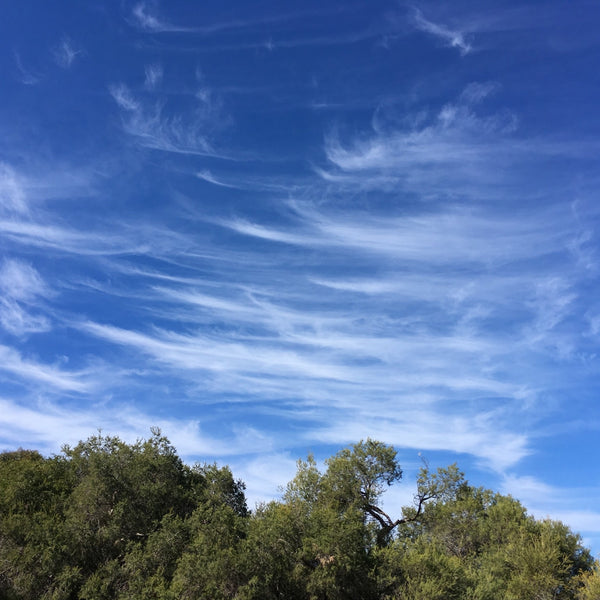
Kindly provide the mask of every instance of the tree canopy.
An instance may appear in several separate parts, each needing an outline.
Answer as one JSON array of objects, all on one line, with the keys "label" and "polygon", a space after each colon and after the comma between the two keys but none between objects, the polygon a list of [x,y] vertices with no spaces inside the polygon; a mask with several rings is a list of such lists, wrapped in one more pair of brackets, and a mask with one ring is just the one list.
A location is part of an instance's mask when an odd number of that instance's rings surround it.
[{"label": "tree canopy", "polygon": [[341,450],[320,467],[312,456],[298,462],[297,474],[287,485],[280,499],[247,510],[243,484],[227,468],[208,463],[186,465],[158,429],[147,439],[128,444],[115,437],[98,434],[49,458],[31,449],[0,453],[0,598],[8,600],[194,599],[379,600],[433,600],[438,599],[505,600],[552,599],[597,600],[600,596],[600,570],[578,536],[560,522],[534,519],[516,499],[470,485],[455,465],[431,471],[426,465],[419,473],[414,503],[392,517],[383,510],[381,501],[386,488],[401,481],[402,473],[394,447],[368,439]]}]

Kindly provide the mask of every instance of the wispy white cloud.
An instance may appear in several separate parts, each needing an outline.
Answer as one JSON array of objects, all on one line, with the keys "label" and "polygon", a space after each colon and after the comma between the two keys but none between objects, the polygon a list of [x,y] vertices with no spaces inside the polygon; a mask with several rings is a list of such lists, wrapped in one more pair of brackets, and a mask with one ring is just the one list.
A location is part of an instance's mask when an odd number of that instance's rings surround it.
[{"label": "wispy white cloud", "polygon": [[123,84],[118,85],[111,85],[109,88],[110,93],[117,104],[120,108],[128,112],[134,112],[140,110],[140,103],[135,99],[127,86]]},{"label": "wispy white cloud", "polygon": [[9,164],[0,162],[0,214],[8,215],[15,214],[27,214],[29,209],[22,179]]},{"label": "wispy white cloud", "polygon": [[472,46],[467,40],[464,32],[451,29],[444,25],[436,23],[425,18],[420,10],[414,8],[413,19],[414,26],[418,29],[431,34],[440,39],[447,45],[458,49],[463,56],[472,51]]},{"label": "wispy white cloud", "polygon": [[502,486],[504,493],[510,494],[526,503],[530,503],[533,499],[537,503],[544,497],[550,498],[556,494],[558,490],[552,486],[531,475],[526,475],[520,476],[512,474],[508,474],[504,476]]},{"label": "wispy white cloud", "polygon": [[64,37],[58,46],[53,50],[53,56],[55,61],[58,66],[64,69],[69,69],[75,61],[83,52],[82,50],[77,48],[72,41],[68,37]]},{"label": "wispy white cloud", "polygon": [[0,372],[15,376],[17,380],[26,384],[42,384],[63,392],[86,392],[91,391],[90,373],[84,372],[73,372],[64,370],[57,366],[53,366],[22,357],[20,353],[8,346],[0,345]]},{"label": "wispy white cloud", "polygon": [[282,487],[295,476],[297,464],[297,457],[292,457],[289,453],[279,452],[271,452],[267,449],[264,453],[249,459],[238,459],[231,462],[232,471],[240,476],[247,486],[245,491],[248,505],[252,510],[258,504],[281,498]]},{"label": "wispy white cloud", "polygon": [[49,319],[42,315],[32,314],[24,309],[22,305],[9,298],[2,298],[0,301],[0,323],[5,330],[14,335],[19,336],[49,331],[51,327]]},{"label": "wispy white cloud", "polygon": [[169,365],[174,368],[200,372],[232,373],[239,372],[263,372],[269,364],[272,377],[302,377],[347,380],[352,379],[352,369],[331,361],[327,363],[321,362],[318,356],[312,356],[289,349],[276,348],[268,344],[258,346],[259,338],[254,338],[251,345],[235,339],[228,340],[206,335],[184,335],[166,331],[157,331],[154,336],[111,326],[89,322],[81,325],[83,329],[94,335],[117,344],[133,348],[161,363]]},{"label": "wispy white cloud", "polygon": [[[356,136],[347,143],[342,142],[339,133],[334,130],[325,138],[326,157],[336,170],[318,169],[318,173],[327,180],[343,185],[344,179],[352,186],[396,189],[400,185],[425,196],[444,193],[466,194],[470,197],[482,193],[485,200],[496,187],[506,185],[506,179],[499,176],[498,165],[508,168],[519,157],[531,160],[533,148],[531,142],[525,143],[514,136],[516,120],[513,114],[504,111],[488,114],[478,114],[477,105],[497,88],[494,84],[470,84],[455,101],[444,105],[433,115],[417,115],[402,128],[381,126],[375,120],[373,132],[360,136]],[[543,155],[553,152],[552,145],[539,141],[535,150]],[[569,152],[566,145],[559,150],[564,153]]]},{"label": "wispy white cloud", "polygon": [[[444,104],[441,108],[394,123],[374,121],[372,129],[357,134],[344,136],[335,128],[325,138],[324,150],[329,163],[329,168],[315,168],[320,177],[336,189],[369,191],[377,190],[388,195],[391,202],[397,201],[399,191],[420,198],[422,202],[478,206],[492,202],[502,206],[521,198],[521,207],[530,202],[538,202],[541,194],[545,194],[547,206],[560,205],[566,214],[567,205],[564,201],[564,194],[569,194],[568,186],[561,192],[560,183],[543,191],[533,178],[523,176],[523,165],[531,172],[561,174],[555,168],[559,161],[583,159],[596,151],[593,143],[525,137],[520,132],[517,118],[509,112],[502,110],[487,111],[483,100],[496,90],[497,86],[490,84],[469,84],[455,101]],[[589,263],[583,253],[591,247],[582,236],[589,229],[582,225],[576,238],[569,240],[570,251]],[[578,219],[568,215],[571,222]]]},{"label": "wispy white cloud", "polygon": [[340,416],[314,435],[323,442],[339,444],[342,439],[346,444],[357,439],[364,439],[370,436],[394,445],[399,448],[411,448],[427,451],[449,451],[473,456],[488,468],[501,472],[517,463],[531,452],[528,437],[500,427],[497,412],[459,415],[445,412],[442,405],[433,410],[424,405],[417,407],[402,406],[395,411],[374,411],[367,406],[349,419]]},{"label": "wispy white cloud", "polygon": [[20,54],[15,50],[13,53],[15,64],[17,68],[19,75],[19,79],[23,84],[28,85],[35,85],[39,83],[42,79],[42,75],[28,67],[25,66],[23,62]]},{"label": "wispy white cloud", "polygon": [[5,259],[0,269],[0,289],[4,295],[17,300],[23,300],[27,301],[39,296],[44,296],[48,295],[49,291],[39,274],[32,266],[20,260],[10,259]]},{"label": "wispy white cloud", "polygon": [[220,180],[213,176],[213,174],[208,170],[205,170],[197,172],[196,176],[200,179],[218,186],[223,187],[235,189],[239,189],[241,187],[237,184],[224,182]]},{"label": "wispy white cloud", "polygon": [[595,45],[594,31],[580,28],[577,36],[570,35],[573,26],[581,21],[581,15],[570,11],[564,11],[564,7],[559,3],[548,3],[542,13],[534,3],[521,3],[513,5],[498,4],[485,11],[469,10],[460,12],[459,20],[462,31],[472,35],[477,35],[477,49],[500,49],[504,51],[529,53],[534,49],[538,52],[562,53],[590,49]]},{"label": "wispy white cloud", "polygon": [[196,178],[216,186],[233,189],[291,195],[301,190],[305,182],[300,178],[295,179],[291,176],[284,178],[255,175],[250,174],[242,176],[236,175],[217,175],[212,171],[208,169],[204,169],[195,173]]},{"label": "wispy white cloud", "polygon": [[[281,397],[295,398],[288,408],[280,407],[288,416],[296,411],[311,410],[313,423],[323,423],[323,429],[317,436],[318,440],[341,443],[367,435],[377,435],[399,445],[418,443],[422,448],[470,453],[497,469],[513,464],[528,453],[527,436],[500,431],[500,417],[476,410],[453,420],[452,408],[444,409],[444,399],[488,397],[497,398],[500,408],[508,399],[519,400],[526,392],[522,383],[506,382],[486,366],[486,362],[498,359],[508,351],[503,341],[486,338],[477,332],[442,334],[422,322],[413,333],[405,329],[410,324],[368,316],[361,304],[341,315],[339,309],[310,307],[310,299],[297,297],[294,309],[270,301],[266,290],[245,292],[233,301],[231,291],[221,290],[219,294],[185,290],[154,288],[164,303],[160,313],[180,322],[229,323],[216,337],[201,331],[187,335],[157,329],[144,333],[89,322],[81,325],[84,330],[112,343],[132,350],[189,378],[195,378],[214,393],[257,398],[268,404]],[[472,371],[476,363],[482,371],[477,375]],[[484,443],[487,438],[496,440],[498,444]],[[387,415],[383,421],[372,414]],[[419,298],[428,295],[424,289]]]},{"label": "wispy white cloud", "polygon": [[[530,328],[529,339],[530,343],[535,344],[550,339],[554,343],[554,337],[550,335],[561,322],[573,314],[573,306],[577,296],[570,284],[563,278],[553,277],[549,279],[540,281],[536,287],[535,297],[530,300],[535,316]],[[559,339],[555,343],[559,352],[566,355],[572,350],[571,343]]]},{"label": "wispy white cloud", "polygon": [[225,441],[206,433],[201,421],[158,418],[128,404],[108,407],[105,401],[90,404],[87,408],[71,408],[44,400],[29,402],[25,405],[6,398],[0,398],[0,437],[4,444],[30,442],[37,448],[48,453],[57,452],[65,443],[74,444],[97,433],[99,429],[110,435],[116,435],[131,443],[141,438],[148,437],[151,427],[159,427],[175,446],[182,457],[192,459],[211,458],[217,456],[228,456],[244,452],[243,447],[233,438]]},{"label": "wispy white cloud", "polygon": [[22,220],[0,220],[0,231],[5,238],[25,246],[51,249],[59,253],[71,253],[91,256],[96,255],[102,255],[106,256],[131,253],[136,254],[145,254],[148,249],[148,241],[137,243],[127,236],[125,232],[102,232],[86,231],[47,223]]},{"label": "wispy white cloud", "polygon": [[289,231],[259,224],[236,219],[231,221],[221,220],[220,224],[241,234],[266,240],[271,241],[304,246],[312,246],[325,245],[329,242],[314,234],[317,232],[301,232]]},{"label": "wispy white cloud", "polygon": [[140,2],[135,4],[131,12],[133,23],[138,27],[145,31],[153,33],[170,32],[183,32],[190,31],[188,27],[177,26],[170,23],[160,16],[157,9],[156,2]]},{"label": "wispy white cloud", "polygon": [[490,220],[485,213],[456,209],[398,217],[379,217],[369,214],[355,214],[349,218],[346,213],[318,211],[295,204],[301,211],[297,226],[284,229],[236,220],[230,221],[222,220],[218,223],[244,235],[270,241],[306,247],[327,248],[340,247],[353,248],[415,263],[439,264],[468,263],[485,266],[546,256],[563,249],[565,244],[576,231],[573,225],[562,230],[556,226],[562,216],[551,210],[541,219],[539,214],[533,219],[502,217]]},{"label": "wispy white cloud", "polygon": [[109,86],[110,93],[122,112],[122,120],[124,131],[133,137],[140,146],[155,150],[184,154],[206,156],[221,156],[210,141],[210,136],[227,123],[227,118],[220,113],[220,109],[208,89],[204,87],[196,94],[194,107],[187,113],[169,115],[164,100],[150,100],[135,97],[125,84]]},{"label": "wispy white cloud", "polygon": [[[305,10],[285,12],[258,16],[254,13],[246,18],[241,18],[182,26],[171,22],[159,14],[158,3],[154,0],[149,0],[136,3],[131,12],[131,20],[135,26],[150,33],[193,33],[205,35],[217,34],[222,32],[242,29],[261,32],[265,26],[279,24],[302,19],[322,17],[326,15],[342,13],[343,9],[338,8],[322,7],[316,10]],[[298,45],[329,44],[344,43],[356,37],[362,40],[362,34],[356,36],[339,36],[333,35],[294,41],[288,39],[281,42],[280,46],[289,47]],[[231,46],[229,48],[256,47],[269,47],[269,40],[261,42]],[[218,45],[218,49],[226,49],[228,46]],[[365,36],[372,37],[372,32]]]},{"label": "wispy white cloud", "polygon": [[40,297],[49,296],[50,292],[37,271],[30,265],[18,260],[5,260],[0,269],[0,290],[2,294],[0,301],[0,322],[4,329],[15,335],[22,335],[50,330],[50,321],[42,315],[31,314],[30,306],[35,307],[35,301]]},{"label": "wispy white cloud", "polygon": [[153,90],[159,86],[162,81],[164,72],[162,65],[158,63],[153,63],[155,64],[146,65],[145,70],[145,76],[144,87],[149,90]]}]

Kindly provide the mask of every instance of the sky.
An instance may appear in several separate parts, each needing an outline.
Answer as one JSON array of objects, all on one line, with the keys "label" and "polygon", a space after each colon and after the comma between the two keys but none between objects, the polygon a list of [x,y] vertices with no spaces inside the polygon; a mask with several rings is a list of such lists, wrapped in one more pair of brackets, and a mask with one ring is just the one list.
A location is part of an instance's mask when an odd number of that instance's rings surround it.
[{"label": "sky", "polygon": [[58,1],[2,2],[0,22],[0,449],[35,448],[49,455],[99,431],[133,442],[158,426],[187,461],[218,461],[246,482],[250,504],[275,497],[295,472],[295,461],[311,452],[320,460],[367,436],[396,446],[405,480],[387,496],[391,513],[410,503],[416,472],[425,460],[433,468],[457,462],[469,481],[519,498],[535,517],[563,520],[600,554],[600,407],[599,162],[600,152],[598,3],[590,1],[319,1]]}]

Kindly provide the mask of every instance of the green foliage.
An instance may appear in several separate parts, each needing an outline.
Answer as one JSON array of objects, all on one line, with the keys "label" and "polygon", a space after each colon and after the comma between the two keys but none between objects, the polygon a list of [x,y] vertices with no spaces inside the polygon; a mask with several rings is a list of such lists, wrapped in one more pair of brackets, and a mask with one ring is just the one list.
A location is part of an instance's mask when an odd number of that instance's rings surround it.
[{"label": "green foliage", "polygon": [[243,483],[234,478],[229,468],[210,464],[185,465],[157,429],[149,439],[128,444],[114,437],[96,435],[49,459],[26,449],[0,454],[0,598],[4,600],[393,600],[600,600],[600,572],[579,538],[560,522],[533,519],[516,499],[470,486],[455,465],[433,471],[426,467],[420,471],[414,503],[395,519],[381,508],[382,493],[403,476],[393,447],[371,440],[361,441],[328,459],[322,472],[312,456],[298,463],[297,473],[280,500],[259,506],[252,514],[247,510]]},{"label": "green foliage", "polygon": [[378,504],[380,498],[385,488],[400,480],[402,476],[402,471],[396,459],[396,452],[393,447],[373,440],[367,439],[341,451],[333,457],[326,461],[327,469],[323,482],[331,499],[343,505],[347,503],[356,503],[363,508]]},{"label": "green foliage", "polygon": [[[439,563],[441,555],[446,565],[443,570],[446,575],[457,571],[450,565],[460,563],[460,577],[457,581],[458,593],[451,587],[444,590],[444,577],[427,577],[427,586],[438,586],[441,595],[449,598],[458,597],[476,600],[534,600],[575,598],[581,583],[579,574],[592,568],[589,552],[582,547],[578,536],[573,534],[561,523],[550,521],[537,521],[528,515],[523,506],[512,498],[470,486],[455,472],[441,470],[454,482],[443,495],[425,506],[419,519],[404,526],[395,542],[403,548],[396,556],[398,573],[410,574],[413,561],[424,559],[426,568],[417,569],[421,576],[431,568],[429,553],[434,550]],[[414,574],[399,586],[410,599],[415,580]],[[427,488],[427,473],[422,471],[423,483]],[[417,585],[424,585],[417,577]],[[430,588],[427,593],[434,594]],[[412,557],[410,564],[405,563]]]},{"label": "green foliage", "polygon": [[243,580],[241,572],[240,547],[245,536],[246,520],[224,501],[219,503],[211,502],[198,507],[188,520],[191,542],[180,556],[174,576],[172,588],[176,598],[183,600],[222,600],[235,597],[238,588]]},{"label": "green foliage", "polygon": [[19,599],[119,598],[161,598],[171,585],[177,564],[190,542],[193,514],[204,506],[226,507],[241,518],[247,514],[242,483],[234,481],[229,469],[219,469],[215,465],[188,467],[181,461],[174,449],[158,430],[153,430],[151,438],[128,444],[115,437],[96,435],[72,448],[64,447],[62,455],[46,459],[36,452],[22,451],[0,454],[0,597]]},{"label": "green foliage", "polygon": [[242,546],[242,565],[246,574],[246,582],[241,588],[239,597],[246,600],[255,599],[273,600],[281,598],[288,598],[292,600],[303,597],[304,566],[301,555],[307,513],[302,506],[296,503],[284,504],[273,502],[258,507],[248,525],[248,535]]},{"label": "green foliage", "polygon": [[388,580],[383,588],[387,593],[382,594],[382,598],[394,598],[398,597],[408,600],[451,600],[464,598],[469,585],[469,578],[465,568],[465,564],[458,557],[447,553],[443,545],[437,541],[427,541],[423,538],[419,538],[415,542],[404,548],[398,544],[386,552],[385,561],[380,570],[382,575],[388,575]]},{"label": "green foliage", "polygon": [[395,459],[396,453],[393,448],[368,440],[340,452],[326,462],[327,469],[324,473],[320,472],[312,455],[305,461],[299,461],[297,475],[287,486],[282,503],[272,503],[261,508],[251,520],[247,547],[250,581],[244,592],[248,598],[284,598],[345,599],[374,597],[375,582],[372,575],[374,568],[372,549],[375,543],[375,531],[368,511],[377,506],[384,487],[401,478],[401,471]]},{"label": "green foliage", "polygon": [[186,520],[169,512],[162,519],[159,527],[149,535],[144,544],[139,543],[131,545],[123,560],[121,572],[126,585],[120,596],[129,600],[157,600],[168,597],[166,592],[169,588],[180,557],[188,546],[191,536],[190,529]]},{"label": "green foliage", "polygon": [[596,561],[592,569],[581,573],[579,580],[580,586],[576,595],[577,600],[600,600],[600,562]]}]

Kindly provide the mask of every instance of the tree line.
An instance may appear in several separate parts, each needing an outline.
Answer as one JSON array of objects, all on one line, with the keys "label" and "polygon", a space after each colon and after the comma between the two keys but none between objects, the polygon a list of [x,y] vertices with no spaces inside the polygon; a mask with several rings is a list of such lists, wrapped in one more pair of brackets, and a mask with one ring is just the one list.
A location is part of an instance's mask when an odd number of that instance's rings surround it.
[{"label": "tree line", "polygon": [[600,599],[600,569],[577,535],[559,521],[534,519],[514,498],[470,485],[455,465],[431,471],[426,465],[420,471],[414,505],[404,508],[400,515],[388,515],[380,505],[383,492],[403,477],[394,447],[369,439],[339,451],[320,469],[313,457],[298,461],[297,473],[278,499],[247,510],[244,483],[234,477],[229,468],[210,464],[186,465],[158,429],[148,438],[129,445],[118,438],[98,434],[49,458],[32,449],[0,453],[0,598],[6,600],[198,600],[354,600],[491,600]]}]

